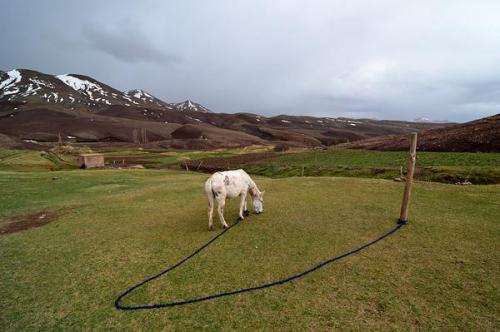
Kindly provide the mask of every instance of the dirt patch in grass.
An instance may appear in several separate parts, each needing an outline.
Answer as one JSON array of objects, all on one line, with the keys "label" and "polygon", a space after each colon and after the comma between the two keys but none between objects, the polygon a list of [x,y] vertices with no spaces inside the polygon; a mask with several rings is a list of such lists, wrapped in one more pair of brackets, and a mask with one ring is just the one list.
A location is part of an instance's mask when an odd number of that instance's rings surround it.
[{"label": "dirt patch in grass", "polygon": [[18,232],[24,230],[43,226],[55,220],[58,214],[56,210],[50,210],[46,211],[43,211],[27,215],[22,215],[10,217],[11,218],[0,219],[0,235]]}]

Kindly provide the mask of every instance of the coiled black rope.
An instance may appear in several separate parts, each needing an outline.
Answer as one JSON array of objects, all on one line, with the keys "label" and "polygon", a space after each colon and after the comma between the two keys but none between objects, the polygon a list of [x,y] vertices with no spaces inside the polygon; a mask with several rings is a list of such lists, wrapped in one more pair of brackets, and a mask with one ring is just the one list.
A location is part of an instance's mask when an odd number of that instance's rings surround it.
[{"label": "coiled black rope", "polygon": [[398,220],[397,225],[391,230],[372,241],[358,248],[322,262],[304,271],[283,279],[257,286],[219,293],[187,300],[177,301],[147,305],[130,306],[122,305],[121,300],[136,289],[147,283],[164,275],[175,269],[199,253],[232,228],[239,224],[241,220],[239,218],[235,223],[215,236],[206,243],[197,249],[191,254],[180,261],[157,274],[131,287],[121,294],[115,301],[115,308],[122,310],[139,310],[154,309],[184,305],[232,295],[254,291],[280,285],[305,276],[325,266],[341,259],[357,253],[367,248],[400,230],[403,226],[407,224],[407,220]]}]

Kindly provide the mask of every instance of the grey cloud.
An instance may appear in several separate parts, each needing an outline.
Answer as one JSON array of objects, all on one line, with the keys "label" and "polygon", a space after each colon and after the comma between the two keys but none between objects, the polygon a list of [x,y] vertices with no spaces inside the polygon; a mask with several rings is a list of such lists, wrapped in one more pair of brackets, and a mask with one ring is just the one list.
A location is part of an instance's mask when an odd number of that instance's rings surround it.
[{"label": "grey cloud", "polygon": [[119,89],[142,88],[167,101],[195,100],[218,112],[253,112],[269,115],[286,113],[299,115],[372,117],[382,119],[414,119],[419,117],[464,121],[498,113],[500,72],[500,21],[497,16],[500,11],[500,2],[496,0],[483,0],[480,5],[472,2],[449,0],[424,0],[416,2],[385,0],[378,1],[354,0],[347,2],[339,0],[238,1],[228,0],[198,1],[150,0],[140,1],[79,1],[53,0],[49,2],[20,0],[6,2],[2,5],[1,36],[0,69],[23,67],[53,73],[75,72],[89,75]]},{"label": "grey cloud", "polygon": [[181,56],[167,52],[157,46],[151,41],[149,36],[138,29],[139,24],[129,20],[124,20],[112,27],[98,26],[88,23],[82,27],[83,34],[90,46],[95,49],[123,61],[132,63],[139,62],[154,62],[160,64],[167,64],[181,61]]},{"label": "grey cloud", "polygon": [[455,84],[460,91],[457,100],[457,104],[472,104],[477,103],[488,104],[492,104],[500,105],[500,79],[494,79],[492,80],[483,80],[468,82],[459,82]]}]

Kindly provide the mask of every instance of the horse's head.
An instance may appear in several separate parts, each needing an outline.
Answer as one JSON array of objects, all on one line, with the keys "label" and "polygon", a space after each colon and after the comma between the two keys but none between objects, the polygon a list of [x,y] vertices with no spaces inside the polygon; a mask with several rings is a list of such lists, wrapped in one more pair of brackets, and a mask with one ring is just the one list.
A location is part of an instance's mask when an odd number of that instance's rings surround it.
[{"label": "horse's head", "polygon": [[257,192],[253,197],[252,196],[254,209],[257,214],[259,214],[263,212],[263,204],[265,191],[261,191],[263,192]]}]

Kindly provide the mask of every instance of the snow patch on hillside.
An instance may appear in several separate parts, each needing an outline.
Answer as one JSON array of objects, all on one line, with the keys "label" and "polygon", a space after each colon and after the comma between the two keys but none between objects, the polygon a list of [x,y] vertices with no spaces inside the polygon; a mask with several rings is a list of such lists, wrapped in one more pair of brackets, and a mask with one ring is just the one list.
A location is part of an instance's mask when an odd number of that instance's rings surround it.
[{"label": "snow patch on hillside", "polygon": [[61,75],[56,75],[56,77],[64,83],[72,88],[77,91],[85,91],[89,89],[101,90],[102,88],[98,85],[89,81],[80,79],[76,77],[74,77],[68,74],[65,74]]},{"label": "snow patch on hillside", "polygon": [[8,72],[7,71],[8,78],[0,83],[0,89],[5,89],[11,87],[16,84],[20,82],[22,77],[20,72],[17,70],[12,70]]},{"label": "snow patch on hillside", "polygon": [[148,93],[142,90],[134,90],[133,93],[133,97],[144,100],[145,99],[153,99],[154,97]]},{"label": "snow patch on hillside", "polygon": [[54,88],[54,85],[52,83],[41,80],[37,78],[30,78],[30,81],[37,85],[38,87],[43,86],[50,88]]},{"label": "snow patch on hillside", "polygon": [[[57,75],[55,77],[76,91],[87,96],[92,101],[100,102],[109,105],[111,105],[110,101],[104,97],[108,97],[109,92],[102,88],[99,84],[67,74]],[[137,105],[137,103],[131,100],[127,97],[123,96],[123,98]],[[95,97],[94,95],[101,95],[103,97]],[[96,105],[92,103],[86,103],[90,106],[91,104],[94,106]]]}]

